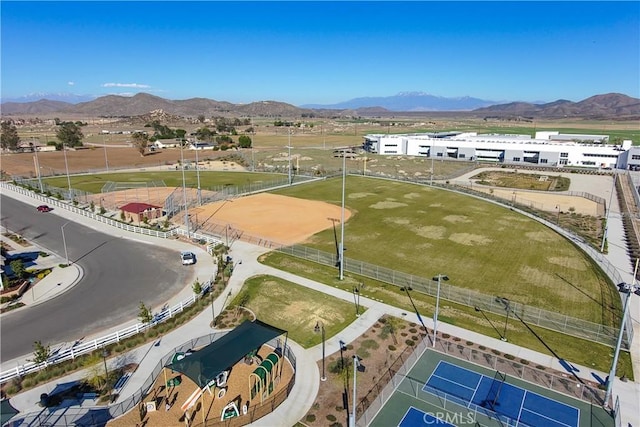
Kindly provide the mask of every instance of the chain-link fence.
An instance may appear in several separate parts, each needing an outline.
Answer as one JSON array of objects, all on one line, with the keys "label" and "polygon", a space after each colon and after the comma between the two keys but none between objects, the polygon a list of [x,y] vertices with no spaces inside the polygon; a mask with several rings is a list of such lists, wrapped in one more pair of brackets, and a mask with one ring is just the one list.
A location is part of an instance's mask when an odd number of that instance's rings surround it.
[{"label": "chain-link fence", "polygon": [[573,397],[597,406],[602,406],[604,402],[604,391],[597,388],[596,384],[586,382],[578,377],[565,375],[541,366],[530,366],[527,360],[516,360],[511,356],[492,352],[481,346],[470,343],[462,344],[458,338],[439,336],[435,347],[431,347],[431,341],[425,337],[415,348],[406,348],[386,370],[380,373],[380,379],[357,404],[356,411],[358,418],[357,425],[369,425],[392,395],[396,393],[402,393],[413,397],[433,408],[432,413],[440,413],[444,410],[452,414],[468,414],[481,426],[494,426],[511,425],[508,419],[504,419],[483,407],[479,407],[437,390],[426,392],[423,388],[426,380],[413,378],[408,374],[420,358],[425,356],[427,349],[486,367],[509,377],[517,378],[559,393]]},{"label": "chain-link fence", "polygon": [[[524,321],[530,324],[614,347],[616,342],[618,332],[616,328],[603,325],[571,317],[555,312],[515,302],[510,302],[510,309]],[[407,287],[419,292],[435,297],[437,293],[438,285],[436,281],[356,260],[344,258],[344,271],[356,274],[400,287]],[[470,307],[477,307],[487,312],[506,317],[505,305],[502,299],[472,290],[441,283],[440,290],[440,297],[444,299]],[[334,267],[337,261],[337,254],[330,253],[299,245],[292,245],[279,248],[280,252],[303,259]],[[629,348],[629,343],[627,339],[624,344]]]}]

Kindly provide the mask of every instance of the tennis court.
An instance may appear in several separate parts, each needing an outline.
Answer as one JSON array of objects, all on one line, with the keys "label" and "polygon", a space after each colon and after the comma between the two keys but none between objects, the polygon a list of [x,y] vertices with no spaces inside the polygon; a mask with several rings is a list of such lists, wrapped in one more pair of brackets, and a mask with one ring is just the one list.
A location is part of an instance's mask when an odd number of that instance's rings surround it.
[{"label": "tennis court", "polygon": [[438,352],[427,347],[417,355],[401,376],[388,384],[389,389],[382,392],[384,397],[382,402],[371,407],[372,411],[360,419],[358,425],[378,427],[449,426],[469,426],[500,427],[508,426],[551,427],[614,427],[614,419],[601,407],[531,383],[510,375]]},{"label": "tennis court", "polygon": [[401,427],[434,426],[445,426],[454,427],[453,425],[446,422],[434,415],[425,412],[421,410],[414,407],[410,407],[405,414],[398,426]]},{"label": "tennis court", "polygon": [[440,361],[435,369],[421,390],[440,396],[443,392],[450,399],[460,399],[461,403],[468,407],[477,407],[486,408],[489,416],[494,413],[509,425],[545,426],[554,427],[578,427],[579,423],[580,411],[574,407],[505,382],[506,376],[498,372],[492,378],[445,361]]}]

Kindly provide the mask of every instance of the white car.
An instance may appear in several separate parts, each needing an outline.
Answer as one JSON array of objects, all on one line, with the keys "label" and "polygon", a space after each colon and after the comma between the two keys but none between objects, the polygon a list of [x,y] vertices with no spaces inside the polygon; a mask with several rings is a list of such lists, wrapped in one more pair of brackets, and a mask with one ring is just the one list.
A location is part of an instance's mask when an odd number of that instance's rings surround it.
[{"label": "white car", "polygon": [[196,257],[194,253],[188,251],[185,251],[181,252],[181,261],[183,265],[188,265],[195,264],[196,260]]}]

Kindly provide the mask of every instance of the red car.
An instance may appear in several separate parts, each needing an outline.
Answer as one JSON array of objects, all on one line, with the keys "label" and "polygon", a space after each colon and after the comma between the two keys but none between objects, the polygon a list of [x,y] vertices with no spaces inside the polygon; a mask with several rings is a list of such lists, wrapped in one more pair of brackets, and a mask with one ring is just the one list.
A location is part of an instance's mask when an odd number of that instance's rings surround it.
[{"label": "red car", "polygon": [[47,205],[41,205],[37,207],[37,210],[40,212],[49,212],[53,210],[53,208],[52,208]]}]

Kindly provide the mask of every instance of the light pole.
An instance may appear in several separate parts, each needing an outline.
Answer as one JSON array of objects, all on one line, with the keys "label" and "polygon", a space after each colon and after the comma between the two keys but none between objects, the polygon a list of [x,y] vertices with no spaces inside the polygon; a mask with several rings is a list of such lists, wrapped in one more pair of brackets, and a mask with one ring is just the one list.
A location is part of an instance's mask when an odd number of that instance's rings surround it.
[{"label": "light pole", "polygon": [[183,149],[183,142],[180,143],[181,153],[181,161],[182,175],[183,195],[183,199],[185,214],[184,220],[186,229],[187,237],[188,238],[190,237],[189,222],[188,216],[187,201],[186,187],[185,174],[184,160]]},{"label": "light pole", "polygon": [[37,151],[38,153],[38,148],[34,145],[32,145],[35,155],[35,159],[37,176],[39,183],[41,193],[42,192],[44,192],[43,188],[43,184],[42,182],[38,156]]},{"label": "light pole", "polygon": [[501,336],[501,340],[505,342],[507,341],[506,333],[508,322],[510,310],[510,303],[509,299],[502,297],[497,297],[496,300],[504,305],[506,312],[506,314],[504,328],[503,332]]},{"label": "light pole", "polygon": [[105,162],[106,170],[107,174],[109,172],[109,168],[107,154],[107,149],[104,137],[104,133],[102,136],[103,147],[104,149]]},{"label": "light pole", "polygon": [[357,397],[356,392],[356,379],[358,371],[363,372],[365,371],[365,367],[361,364],[358,356],[354,354],[353,359],[353,394],[352,409],[352,413],[350,417],[349,422],[350,427],[356,427],[356,406],[357,408],[356,401]]},{"label": "light pole", "polygon": [[609,217],[611,211],[611,207],[613,195],[614,194],[617,175],[618,174],[614,174],[613,177],[613,182],[610,196],[609,203],[607,207],[607,212],[605,220],[605,227],[603,232],[603,236],[600,250],[602,254],[604,251],[605,244],[608,231]]},{"label": "light pole", "polygon": [[436,303],[434,315],[433,341],[433,347],[435,347],[436,343],[438,315],[441,283],[442,280],[447,281],[449,280],[448,275],[439,274],[433,277],[433,280],[437,280],[437,288]]},{"label": "light pole", "polygon": [[314,328],[314,332],[316,333],[321,332],[322,344],[322,372],[321,381],[326,381],[325,366],[325,330],[323,322],[320,320],[318,320]]},{"label": "light pole", "polygon": [[70,223],[72,221],[67,221],[66,223],[61,226],[62,237],[63,239],[64,253],[65,251],[66,264],[67,266],[70,265],[69,260],[67,249],[66,240],[64,231],[64,227]]},{"label": "light pole", "polygon": [[558,204],[556,207],[557,212],[556,225],[558,225],[559,227],[560,211],[560,207]]},{"label": "light pole", "polygon": [[108,372],[106,358],[108,355],[107,349],[103,347],[101,354],[103,358],[104,365],[105,371],[105,389],[107,389],[108,383]]},{"label": "light pole", "polygon": [[292,183],[292,176],[291,165],[292,167],[291,160],[291,130],[289,126],[288,129],[288,147],[287,145],[288,151],[288,184],[291,185]]},{"label": "light pole", "polygon": [[497,333],[500,337],[501,340],[506,341],[506,339],[495,326],[491,320],[487,317],[483,310],[476,306],[474,306],[474,308],[476,312],[480,312],[483,317],[484,317]]},{"label": "light pole", "polygon": [[72,191],[69,174],[68,164],[66,150],[66,146],[63,142],[63,146],[62,147],[64,156],[65,166],[68,184],[69,193],[69,197],[72,198]]},{"label": "light pole", "polygon": [[430,152],[431,162],[430,184],[432,186],[433,186],[433,182],[434,168],[433,144],[432,144]]},{"label": "light pole", "polygon": [[195,169],[196,167],[197,183],[197,198],[198,206],[202,205],[201,193],[200,178],[199,171],[198,152],[198,148],[197,143],[196,141],[195,154],[195,158],[196,164]]},{"label": "light pole", "polygon": [[360,312],[360,307],[359,303],[360,297],[360,292],[364,285],[362,282],[359,282],[358,285],[354,286],[353,289],[354,301],[356,312],[356,316],[359,317],[360,315],[359,310]]},{"label": "light pole", "polygon": [[611,397],[613,384],[616,373],[619,354],[626,324],[625,321],[629,311],[629,305],[631,294],[634,292],[639,259],[637,259],[634,270],[633,278],[633,282],[631,286],[628,290],[624,305],[620,328],[611,369],[608,377],[607,378],[607,387],[604,399],[604,406],[605,408],[609,407],[609,401]]},{"label": "light pole", "polygon": [[339,250],[340,256],[340,271],[340,275],[339,279],[342,280],[344,279],[344,239],[345,205],[345,191],[346,169],[346,158],[344,150],[343,152],[343,167],[342,186],[341,209],[341,241]]}]

